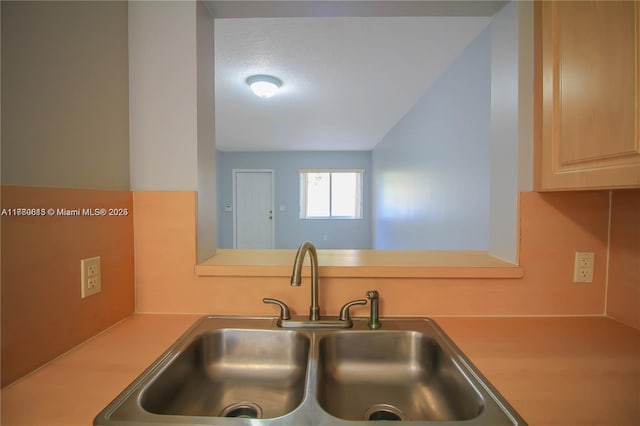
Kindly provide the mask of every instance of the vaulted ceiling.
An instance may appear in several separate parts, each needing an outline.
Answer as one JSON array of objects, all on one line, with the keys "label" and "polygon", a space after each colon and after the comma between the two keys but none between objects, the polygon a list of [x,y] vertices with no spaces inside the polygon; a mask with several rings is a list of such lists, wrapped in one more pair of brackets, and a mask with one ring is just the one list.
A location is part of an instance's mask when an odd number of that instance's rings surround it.
[{"label": "vaulted ceiling", "polygon": [[[229,151],[338,150],[371,150],[411,108],[472,40],[488,25],[491,16],[503,2],[474,2],[476,9],[461,8],[461,2],[341,2],[342,8],[351,3],[356,7],[378,5],[367,12],[331,11],[330,5],[337,2],[304,2],[272,2],[316,8],[297,12],[291,6],[283,11],[273,9],[247,8],[247,3],[262,3],[262,8],[271,2],[210,2],[208,6],[216,18],[215,27],[216,141],[219,150]],[[282,80],[284,84],[276,95],[268,99],[257,98],[249,89],[245,79],[254,74],[270,74]],[[406,3],[427,6],[440,8],[432,12],[403,11],[398,6]],[[392,16],[394,11],[400,14],[412,14],[420,16]],[[478,4],[485,4],[485,9],[476,11]],[[236,7],[243,3],[245,10]]]}]

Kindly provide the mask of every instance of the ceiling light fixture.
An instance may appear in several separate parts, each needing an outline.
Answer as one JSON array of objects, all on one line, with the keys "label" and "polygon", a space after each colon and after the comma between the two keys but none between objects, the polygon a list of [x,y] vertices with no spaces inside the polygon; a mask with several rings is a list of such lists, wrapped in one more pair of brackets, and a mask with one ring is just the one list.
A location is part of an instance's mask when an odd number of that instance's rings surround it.
[{"label": "ceiling light fixture", "polygon": [[255,95],[262,98],[268,98],[274,95],[279,88],[282,84],[281,80],[275,77],[268,75],[252,75],[246,79],[247,84],[248,84]]}]

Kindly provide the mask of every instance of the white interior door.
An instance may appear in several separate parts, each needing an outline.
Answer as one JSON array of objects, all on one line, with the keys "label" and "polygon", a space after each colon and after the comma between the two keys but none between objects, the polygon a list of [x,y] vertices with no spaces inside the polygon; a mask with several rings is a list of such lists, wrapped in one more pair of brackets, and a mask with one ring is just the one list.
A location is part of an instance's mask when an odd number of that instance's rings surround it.
[{"label": "white interior door", "polygon": [[274,248],[273,204],[273,171],[267,170],[234,170],[234,248]]}]

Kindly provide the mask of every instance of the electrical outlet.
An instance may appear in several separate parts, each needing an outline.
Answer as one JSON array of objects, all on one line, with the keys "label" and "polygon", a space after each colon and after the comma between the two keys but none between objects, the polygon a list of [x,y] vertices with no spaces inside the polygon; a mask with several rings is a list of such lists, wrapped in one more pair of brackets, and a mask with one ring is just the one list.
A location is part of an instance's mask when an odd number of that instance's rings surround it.
[{"label": "electrical outlet", "polygon": [[575,252],[574,271],[574,283],[589,283],[593,281],[593,277],[594,261],[595,256],[593,252]]},{"label": "electrical outlet", "polygon": [[81,262],[81,299],[95,294],[101,292],[101,281],[100,256],[80,260]]}]

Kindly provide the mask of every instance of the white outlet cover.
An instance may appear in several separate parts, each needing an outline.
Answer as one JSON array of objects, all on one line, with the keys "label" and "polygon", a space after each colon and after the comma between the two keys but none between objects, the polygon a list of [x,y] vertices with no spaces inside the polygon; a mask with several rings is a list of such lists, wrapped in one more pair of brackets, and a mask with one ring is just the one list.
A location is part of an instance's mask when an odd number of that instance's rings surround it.
[{"label": "white outlet cover", "polygon": [[593,275],[595,256],[595,252],[575,252],[574,268],[574,272],[573,283],[589,283],[593,282]]},{"label": "white outlet cover", "polygon": [[100,264],[101,260],[100,256],[93,257],[81,260],[81,299],[101,292],[101,271]]}]

